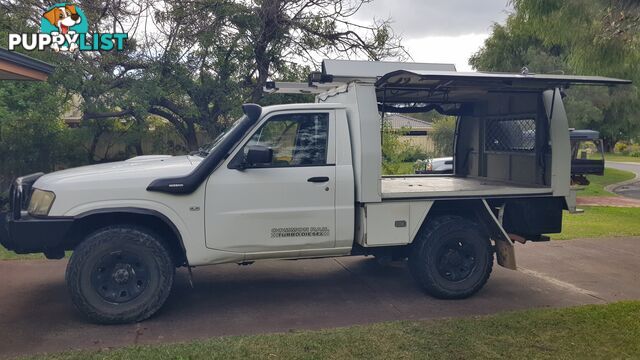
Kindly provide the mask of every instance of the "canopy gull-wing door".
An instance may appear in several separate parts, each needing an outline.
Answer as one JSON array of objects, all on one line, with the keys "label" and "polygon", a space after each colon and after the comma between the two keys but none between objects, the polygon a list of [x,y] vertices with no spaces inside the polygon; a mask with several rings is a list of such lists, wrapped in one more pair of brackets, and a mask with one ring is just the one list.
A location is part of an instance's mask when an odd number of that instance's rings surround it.
[{"label": "canopy gull-wing door", "polygon": [[400,70],[391,72],[379,78],[376,83],[378,103],[383,111],[405,112],[426,111],[435,109],[443,113],[457,114],[463,110],[463,104],[476,101],[490,93],[539,92],[546,90],[560,88],[566,88],[572,85],[615,85],[630,84],[632,81],[627,80],[595,76],[580,76],[536,74],[484,73],[486,72],[468,73],[445,71],[428,71]]}]

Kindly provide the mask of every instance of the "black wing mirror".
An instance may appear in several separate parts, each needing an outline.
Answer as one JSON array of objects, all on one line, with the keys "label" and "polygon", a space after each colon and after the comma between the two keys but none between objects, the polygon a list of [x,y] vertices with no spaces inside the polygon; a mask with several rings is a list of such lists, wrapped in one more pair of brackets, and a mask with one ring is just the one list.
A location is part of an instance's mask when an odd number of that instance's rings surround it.
[{"label": "black wing mirror", "polygon": [[260,145],[252,145],[247,147],[247,153],[245,157],[245,162],[249,165],[258,165],[271,164],[273,156],[273,149]]},{"label": "black wing mirror", "polygon": [[247,150],[246,154],[242,151],[237,154],[228,165],[229,169],[243,170],[249,167],[257,165],[263,165],[272,163],[273,154],[273,150],[265,146],[259,145],[251,145],[247,146]]}]

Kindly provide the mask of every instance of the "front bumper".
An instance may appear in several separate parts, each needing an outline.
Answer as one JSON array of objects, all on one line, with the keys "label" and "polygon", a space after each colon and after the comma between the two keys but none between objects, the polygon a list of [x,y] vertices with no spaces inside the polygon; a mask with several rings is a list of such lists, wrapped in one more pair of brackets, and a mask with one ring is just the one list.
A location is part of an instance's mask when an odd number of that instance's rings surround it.
[{"label": "front bumper", "polygon": [[19,254],[34,253],[40,253],[51,254],[58,253],[67,249],[71,246],[68,235],[70,229],[74,221],[74,218],[36,218],[24,215],[19,219],[13,219],[11,213],[6,214],[0,213],[0,244],[6,248]]},{"label": "front bumper", "polygon": [[6,248],[19,254],[34,253],[44,253],[49,257],[57,257],[67,249],[71,247],[69,231],[75,219],[70,217],[33,217],[27,214],[26,210],[31,194],[33,185],[43,173],[38,173],[18,178],[12,185],[10,192],[10,208],[8,213],[0,213],[0,244]]}]

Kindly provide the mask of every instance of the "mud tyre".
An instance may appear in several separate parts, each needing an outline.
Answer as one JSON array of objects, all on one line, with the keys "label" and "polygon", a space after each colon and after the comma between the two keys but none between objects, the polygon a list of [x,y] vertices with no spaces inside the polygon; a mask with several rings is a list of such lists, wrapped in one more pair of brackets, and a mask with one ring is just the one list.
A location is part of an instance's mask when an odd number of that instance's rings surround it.
[{"label": "mud tyre", "polygon": [[429,295],[443,299],[461,299],[469,297],[477,292],[485,285],[491,274],[493,265],[493,248],[488,236],[480,225],[470,220],[456,216],[442,216],[432,220],[423,227],[414,243],[409,258],[409,266],[411,274],[417,282]]},{"label": "mud tyre", "polygon": [[92,322],[103,324],[116,324],[137,322],[147,319],[159,310],[167,299],[173,284],[175,269],[171,256],[161,237],[149,229],[126,225],[106,227],[90,234],[75,249],[67,266],[66,275],[66,283],[73,303],[80,313]]}]

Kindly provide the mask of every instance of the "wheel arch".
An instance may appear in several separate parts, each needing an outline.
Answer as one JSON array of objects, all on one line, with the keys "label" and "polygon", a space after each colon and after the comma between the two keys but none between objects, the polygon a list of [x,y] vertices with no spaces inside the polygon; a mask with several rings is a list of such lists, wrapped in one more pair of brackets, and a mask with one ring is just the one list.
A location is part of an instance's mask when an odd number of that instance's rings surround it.
[{"label": "wheel arch", "polygon": [[149,228],[162,236],[172,255],[176,266],[189,266],[186,254],[186,250],[181,232],[171,219],[159,211],[151,209],[135,207],[117,207],[110,208],[90,210],[74,216],[74,222],[68,234],[74,248],[83,241],[83,237],[98,229],[109,225],[118,224],[130,224]]},{"label": "wheel arch", "polygon": [[496,226],[501,228],[501,226],[491,212],[490,208],[485,205],[486,201],[483,199],[461,199],[459,200],[436,200],[433,205],[429,210],[423,222],[422,227],[432,219],[440,216],[451,215],[459,216],[475,222],[483,228],[488,233],[495,236]]},{"label": "wheel arch", "polygon": [[428,213],[421,227],[425,227],[430,220],[440,216],[451,215],[459,216],[475,222],[485,231],[496,244],[496,249],[498,264],[509,269],[516,270],[516,265],[515,254],[512,240],[504,229],[500,220],[491,209],[503,201],[499,200],[491,204],[485,199],[462,199],[460,200],[442,200],[436,201]]}]

